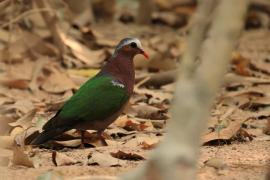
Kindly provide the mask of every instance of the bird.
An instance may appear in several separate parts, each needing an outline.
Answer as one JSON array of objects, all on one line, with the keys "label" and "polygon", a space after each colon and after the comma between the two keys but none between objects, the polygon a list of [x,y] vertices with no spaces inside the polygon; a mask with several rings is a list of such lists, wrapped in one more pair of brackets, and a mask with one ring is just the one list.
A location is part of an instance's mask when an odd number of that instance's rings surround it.
[{"label": "bird", "polygon": [[43,131],[31,142],[31,145],[40,145],[52,140],[63,133],[69,130],[74,129],[78,130],[82,132],[81,139],[83,145],[84,133],[87,130],[96,130],[98,135],[100,138],[104,130],[121,115],[122,111],[132,95],[135,81],[135,73],[133,60],[136,55],[141,54],[147,59],[149,58],[147,53],[143,50],[141,42],[136,38],[127,37],[121,40],[116,47],[114,52],[106,63],[96,75],[85,82],[75,93],[75,94],[68,99],[62,107],[50,120],[46,122],[42,128]]}]

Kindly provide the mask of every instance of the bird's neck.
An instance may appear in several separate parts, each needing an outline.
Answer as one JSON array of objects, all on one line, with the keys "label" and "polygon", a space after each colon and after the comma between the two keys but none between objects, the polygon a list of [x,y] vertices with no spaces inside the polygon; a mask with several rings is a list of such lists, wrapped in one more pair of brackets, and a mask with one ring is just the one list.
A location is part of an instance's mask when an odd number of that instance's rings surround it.
[{"label": "bird's neck", "polygon": [[108,74],[115,78],[126,86],[127,89],[129,94],[131,95],[132,94],[135,80],[135,76],[134,65],[133,60],[134,56],[133,54],[129,54],[118,52],[120,53],[115,54],[111,57],[107,63],[103,68],[101,72],[101,73]]}]

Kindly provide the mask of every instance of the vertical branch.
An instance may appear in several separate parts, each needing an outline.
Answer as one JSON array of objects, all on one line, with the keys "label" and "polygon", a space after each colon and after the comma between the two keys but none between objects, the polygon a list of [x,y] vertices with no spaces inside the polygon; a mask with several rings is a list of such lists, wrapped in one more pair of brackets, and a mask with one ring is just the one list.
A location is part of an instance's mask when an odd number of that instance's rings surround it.
[{"label": "vertical branch", "polygon": [[76,21],[84,21],[80,24],[85,24],[84,20],[85,21],[89,20],[91,23],[95,22],[95,18],[93,12],[91,0],[82,0],[78,1],[72,0],[65,0],[68,5],[70,9],[77,17],[76,19],[80,19]]},{"label": "vertical branch", "polygon": [[190,27],[192,27],[190,31],[190,35],[188,38],[186,51],[183,57],[180,68],[181,68],[180,72],[182,72],[182,75],[188,75],[192,74],[195,70],[196,67],[194,62],[195,62],[200,52],[200,49],[202,45],[204,39],[205,39],[207,31],[210,25],[210,23],[212,16],[212,12],[214,8],[216,5],[217,1],[210,0],[206,0],[203,4],[202,2],[198,7],[197,11],[194,15],[190,22]]},{"label": "vertical branch", "polygon": [[[209,38],[203,45],[202,41],[205,34],[203,29],[207,26],[206,20],[201,19],[204,28],[199,30],[193,29],[192,32],[195,33],[197,30],[199,34],[193,34],[192,33],[189,46],[183,61],[185,69],[181,74],[176,84],[174,103],[172,107],[172,118],[168,125],[168,133],[157,149],[152,153],[148,162],[136,170],[131,173],[124,175],[121,179],[126,179],[163,180],[168,179],[173,180],[180,179],[195,179],[196,173],[196,163],[200,142],[200,136],[204,129],[208,119],[210,107],[221,83],[231,56],[232,51],[243,26],[243,20],[248,4],[248,0],[226,0],[218,1],[218,5],[214,6],[214,0],[200,0],[201,13],[205,15],[209,13],[213,8],[213,22],[209,34]],[[195,72],[194,60],[201,53],[202,65]],[[197,18],[206,16],[197,16]],[[209,3],[207,6],[205,3]]]},{"label": "vertical branch", "polygon": [[139,0],[139,5],[137,18],[137,22],[140,24],[149,24],[151,21],[151,17],[154,7],[154,5],[153,0]]},{"label": "vertical branch", "polygon": [[96,19],[96,20],[100,19],[99,20],[107,22],[111,22],[114,18],[115,13],[116,9],[116,5],[117,1],[115,0],[94,0],[96,1],[92,1],[92,5]]},{"label": "vertical branch", "polygon": [[[55,14],[51,14],[50,12],[46,11],[41,11],[41,14],[45,22],[50,30],[53,37],[53,39],[58,48],[62,55],[65,54],[66,50],[65,44],[64,44],[59,32],[60,28],[57,22],[57,18]],[[47,2],[43,0],[37,0],[35,1],[38,7],[42,9],[47,8],[48,6]]]}]

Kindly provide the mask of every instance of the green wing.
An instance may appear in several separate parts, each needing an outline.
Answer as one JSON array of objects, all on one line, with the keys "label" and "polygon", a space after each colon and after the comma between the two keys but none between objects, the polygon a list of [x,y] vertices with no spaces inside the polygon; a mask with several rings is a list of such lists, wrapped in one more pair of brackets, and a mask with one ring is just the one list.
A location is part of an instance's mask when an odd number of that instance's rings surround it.
[{"label": "green wing", "polygon": [[112,83],[113,78],[109,76],[97,76],[87,81],[71,98],[70,98],[58,112],[43,128],[44,130],[52,128],[55,128],[67,126],[72,126],[83,121],[89,121],[102,120],[108,117],[118,111],[125,104],[129,97],[127,91],[124,87],[118,86]]}]

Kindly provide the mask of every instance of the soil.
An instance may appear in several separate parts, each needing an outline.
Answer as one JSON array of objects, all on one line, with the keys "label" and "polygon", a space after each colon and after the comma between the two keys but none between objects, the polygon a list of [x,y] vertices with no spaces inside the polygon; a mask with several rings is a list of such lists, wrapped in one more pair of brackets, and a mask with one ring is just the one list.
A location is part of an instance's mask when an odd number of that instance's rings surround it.
[{"label": "soil", "polygon": [[[229,179],[248,180],[246,179],[255,180],[260,180],[266,177],[267,168],[269,168],[270,150],[270,140],[266,141],[254,141],[242,143],[235,143],[230,145],[216,146],[202,146],[200,159],[198,165],[199,167],[198,172],[198,179],[204,180],[209,179]],[[74,165],[55,167],[52,162],[50,150],[36,150],[43,155],[42,156],[48,158],[43,158],[42,167],[35,169],[36,168],[14,167],[0,167],[0,179],[7,180],[7,179],[20,180],[25,179],[30,180],[34,180],[42,174],[52,169],[60,174],[66,179],[73,179],[76,177],[88,177],[92,175],[109,176],[116,176],[131,170],[143,161],[131,161],[126,165],[122,167],[112,167],[90,166]],[[65,149],[63,153],[78,160],[88,157],[87,156],[90,152],[96,150],[89,148],[84,149]],[[212,158],[217,158],[227,166],[222,169],[217,169],[213,167],[206,166],[204,162]],[[119,149],[123,150],[120,146]],[[99,148],[100,151],[102,148]]]}]

